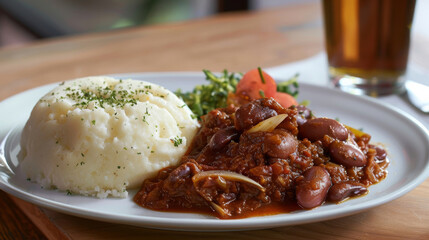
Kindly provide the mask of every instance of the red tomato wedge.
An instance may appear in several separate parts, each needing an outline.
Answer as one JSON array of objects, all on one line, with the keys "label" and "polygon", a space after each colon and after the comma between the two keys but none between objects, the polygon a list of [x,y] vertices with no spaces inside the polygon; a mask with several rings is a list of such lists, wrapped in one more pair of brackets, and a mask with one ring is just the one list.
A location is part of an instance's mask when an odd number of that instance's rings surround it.
[{"label": "red tomato wedge", "polygon": [[277,89],[276,83],[273,78],[263,71],[261,71],[263,78],[261,78],[261,75],[258,69],[253,69],[244,74],[243,78],[238,82],[236,90],[236,94],[247,96],[252,100],[258,99],[262,97],[274,97],[276,93]]},{"label": "red tomato wedge", "polygon": [[295,98],[292,96],[286,93],[280,92],[276,92],[274,98],[277,102],[281,104],[284,108],[287,108],[293,105],[298,105],[298,104]]}]

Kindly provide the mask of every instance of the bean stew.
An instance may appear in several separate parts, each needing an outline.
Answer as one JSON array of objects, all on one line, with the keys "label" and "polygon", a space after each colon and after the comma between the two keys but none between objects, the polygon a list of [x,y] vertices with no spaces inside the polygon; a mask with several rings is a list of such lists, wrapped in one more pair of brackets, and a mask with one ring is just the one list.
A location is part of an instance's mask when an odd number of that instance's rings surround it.
[{"label": "bean stew", "polygon": [[133,199],[139,206],[160,211],[172,211],[206,213],[222,219],[240,218],[287,212],[302,209],[313,209],[327,202],[339,203],[353,197],[365,195],[370,185],[378,183],[386,177],[389,163],[385,149],[370,143],[371,135],[344,125],[333,119],[317,117],[306,107],[301,105],[285,108],[272,98],[261,98],[237,107],[233,105],[213,110],[201,118],[201,126],[186,155],[182,158],[179,166],[166,168],[160,171],[156,177],[145,180],[140,190]]}]

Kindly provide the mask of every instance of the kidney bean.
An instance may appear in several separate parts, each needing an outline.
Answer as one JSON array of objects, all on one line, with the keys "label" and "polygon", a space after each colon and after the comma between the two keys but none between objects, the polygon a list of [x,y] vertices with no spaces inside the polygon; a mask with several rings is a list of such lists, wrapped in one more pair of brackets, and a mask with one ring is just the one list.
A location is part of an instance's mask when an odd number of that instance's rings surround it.
[{"label": "kidney bean", "polygon": [[264,98],[256,100],[244,105],[237,109],[235,113],[235,120],[236,118],[235,125],[238,130],[242,130],[247,129],[266,119],[277,115],[279,111],[286,111],[281,106],[281,105],[271,98]]},{"label": "kidney bean", "polygon": [[341,164],[347,167],[351,167],[356,166],[358,167],[365,166],[367,162],[367,159],[365,155],[358,147],[346,142],[340,141],[333,141],[329,146],[329,150],[331,158],[335,163]]},{"label": "kidney bean", "polygon": [[208,144],[208,146],[211,150],[215,151],[219,150],[223,148],[227,145],[234,139],[238,137],[239,135],[235,127],[229,127],[221,129],[214,134],[211,138]]},{"label": "kidney bean", "polygon": [[297,105],[299,106],[296,106],[298,113],[296,116],[296,120],[298,125],[301,125],[308,121],[307,120],[311,118],[311,110],[306,107],[302,105]]},{"label": "kidney bean", "polygon": [[281,158],[285,159],[289,157],[289,155],[295,152],[298,146],[298,142],[296,138],[291,134],[289,132],[278,129],[276,129],[272,132],[267,134],[264,140],[263,147],[264,153],[271,157],[277,158]]},{"label": "kidney bean", "polygon": [[182,196],[186,194],[185,188],[186,189],[187,182],[191,181],[191,179],[196,173],[200,172],[200,168],[199,167],[196,163],[192,162],[188,162],[186,163],[181,165],[172,171],[168,176],[163,182],[163,188],[164,190],[169,192],[170,196]]},{"label": "kidney bean", "polygon": [[348,138],[348,131],[342,124],[337,121],[333,119],[325,118],[315,118],[306,121],[303,125],[299,126],[299,137],[302,139],[306,138],[313,142],[319,140],[323,139],[324,136],[327,135],[335,139],[343,141]]},{"label": "kidney bean", "polygon": [[305,171],[303,175],[304,179],[297,183],[296,191],[296,195],[297,203],[302,207],[306,209],[310,209],[319,206],[324,202],[329,189],[332,183],[328,172],[323,167],[319,166],[314,166],[309,169]]},{"label": "kidney bean", "polygon": [[362,195],[366,193],[367,189],[363,184],[355,182],[343,182],[335,184],[330,188],[330,189],[327,196],[327,200],[330,201],[335,202],[339,202],[345,200],[345,199],[350,197]]}]

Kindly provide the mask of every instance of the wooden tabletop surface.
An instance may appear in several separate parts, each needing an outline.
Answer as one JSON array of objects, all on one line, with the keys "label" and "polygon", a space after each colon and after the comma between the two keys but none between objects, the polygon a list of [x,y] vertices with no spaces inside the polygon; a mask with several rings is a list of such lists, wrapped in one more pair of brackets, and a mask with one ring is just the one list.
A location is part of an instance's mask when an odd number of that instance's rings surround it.
[{"label": "wooden tabletop surface", "polygon": [[[263,11],[227,14],[200,20],[164,25],[159,25],[72,37],[47,40],[21,47],[0,49],[0,100],[34,87],[84,76],[117,73],[169,71],[198,71],[205,69],[220,71],[226,68],[232,71],[244,71],[258,66],[267,67],[283,64],[306,58],[323,51],[323,36],[320,5],[316,2]],[[38,207],[0,191],[0,239],[189,239],[283,239],[288,237],[298,239],[337,239],[342,238],[365,239],[429,239],[429,179],[405,196],[389,203],[355,215],[316,223],[262,230],[234,232],[185,232],[156,230],[89,220],[66,215]],[[413,39],[412,60],[426,66],[429,58],[429,46],[426,39]]]}]

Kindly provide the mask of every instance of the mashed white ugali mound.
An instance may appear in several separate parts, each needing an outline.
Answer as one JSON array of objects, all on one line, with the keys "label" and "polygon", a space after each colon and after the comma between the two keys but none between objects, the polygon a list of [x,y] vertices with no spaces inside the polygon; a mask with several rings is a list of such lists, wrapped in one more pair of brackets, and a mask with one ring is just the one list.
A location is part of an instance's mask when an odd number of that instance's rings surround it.
[{"label": "mashed white ugali mound", "polygon": [[103,198],[110,195],[116,197],[127,197],[126,189],[138,187],[144,179],[154,176],[162,168],[176,164],[187,149],[198,128],[198,122],[192,118],[192,112],[175,94],[160,86],[147,82],[132,80],[119,80],[107,77],[89,77],[65,82],[47,94],[36,104],[22,133],[20,158],[22,169],[29,179],[39,183],[46,188],[52,187],[64,191]]}]

